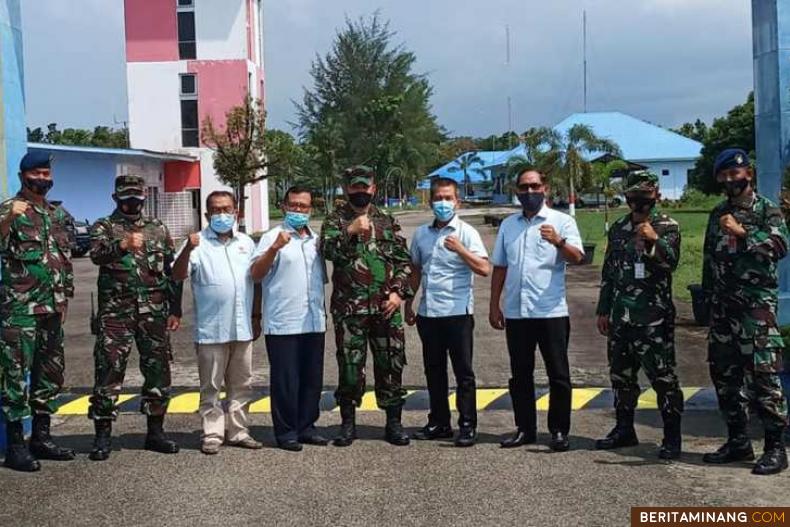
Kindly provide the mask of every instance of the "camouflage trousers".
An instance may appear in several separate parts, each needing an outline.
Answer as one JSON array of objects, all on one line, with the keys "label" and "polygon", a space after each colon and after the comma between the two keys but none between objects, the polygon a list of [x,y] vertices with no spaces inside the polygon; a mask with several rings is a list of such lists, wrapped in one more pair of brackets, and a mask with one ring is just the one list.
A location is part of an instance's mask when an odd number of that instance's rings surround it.
[{"label": "camouflage trousers", "polygon": [[171,394],[171,364],[172,357],[169,338],[166,327],[167,318],[157,313],[123,313],[99,313],[99,331],[94,349],[95,373],[95,383],[93,394],[90,399],[89,418],[96,420],[107,419],[116,420],[118,413],[117,401],[122,389],[128,360],[133,344],[136,344],[140,357],[140,370],[144,378],[140,408],[141,413],[148,415],[165,415]]},{"label": "camouflage trousers", "polygon": [[730,427],[745,427],[748,421],[748,409],[750,404],[754,407],[767,430],[783,429],[787,423],[787,404],[784,397],[779,376],[782,366],[783,342],[777,326],[774,311],[770,309],[729,309],[720,305],[713,305],[709,335],[708,356],[711,378],[715,387],[721,412]]},{"label": "camouflage trousers", "polygon": [[628,324],[613,324],[610,329],[608,344],[608,358],[610,369],[610,377],[615,399],[615,409],[631,414],[636,408],[641,391],[638,382],[638,371],[642,368],[657,395],[658,405],[664,418],[679,418],[683,411],[684,405],[683,395],[675,371],[674,327],[664,324],[649,326],[635,326]]},{"label": "camouflage trousers", "polygon": [[[0,392],[2,392],[2,410],[7,421],[14,422],[30,417],[31,413],[40,414],[51,414],[57,411],[57,398],[64,381],[64,360],[63,333],[60,313],[49,315],[13,315],[3,318],[0,328]],[[31,381],[28,386],[28,373]]]},{"label": "camouflage trousers", "polygon": [[376,402],[381,409],[403,404],[406,393],[402,386],[402,372],[406,364],[404,332],[401,313],[397,312],[390,320],[380,316],[351,316],[334,319],[339,377],[338,387],[334,395],[338,405],[351,404],[360,405],[366,388],[365,367],[368,343],[371,350],[373,358]]}]

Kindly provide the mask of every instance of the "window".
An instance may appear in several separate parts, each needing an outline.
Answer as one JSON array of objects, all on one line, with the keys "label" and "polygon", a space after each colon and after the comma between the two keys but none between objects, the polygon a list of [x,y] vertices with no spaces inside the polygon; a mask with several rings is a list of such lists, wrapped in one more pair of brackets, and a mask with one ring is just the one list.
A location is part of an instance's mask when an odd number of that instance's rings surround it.
[{"label": "window", "polygon": [[154,186],[147,186],[147,198],[145,202],[144,209],[144,215],[150,218],[159,218],[159,188]]},{"label": "window", "polygon": [[179,8],[186,7],[194,7],[194,0],[177,0],[177,5]]},{"label": "window", "polygon": [[197,97],[197,79],[195,74],[181,74],[180,77],[180,94],[182,98]]},{"label": "window", "polygon": [[662,169],[661,173],[663,177],[664,176],[669,176],[670,174],[670,170],[666,169]]},{"label": "window", "polygon": [[189,10],[185,11],[179,11],[177,14],[178,27],[179,55],[181,60],[196,59],[196,40],[195,17],[194,11]]},{"label": "window", "polygon": [[198,102],[196,99],[181,99],[181,117],[182,139],[182,146],[187,147],[199,147],[199,131]]}]

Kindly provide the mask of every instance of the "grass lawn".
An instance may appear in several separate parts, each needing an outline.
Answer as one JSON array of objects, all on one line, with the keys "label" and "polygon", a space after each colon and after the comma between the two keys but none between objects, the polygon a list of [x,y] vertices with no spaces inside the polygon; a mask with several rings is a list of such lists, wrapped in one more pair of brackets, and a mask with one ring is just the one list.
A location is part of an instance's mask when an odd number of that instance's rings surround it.
[{"label": "grass lawn", "polygon": [[[693,283],[701,283],[702,275],[702,256],[705,230],[710,212],[695,210],[671,209],[667,211],[681,226],[681,261],[674,275],[673,287],[675,298],[687,301],[692,300],[686,286]],[[585,243],[597,243],[594,264],[598,266],[602,266],[605,246],[604,231],[604,212],[582,210],[577,212],[577,221],[582,238]],[[621,208],[610,212],[610,224],[616,219],[627,213],[627,209]]]}]

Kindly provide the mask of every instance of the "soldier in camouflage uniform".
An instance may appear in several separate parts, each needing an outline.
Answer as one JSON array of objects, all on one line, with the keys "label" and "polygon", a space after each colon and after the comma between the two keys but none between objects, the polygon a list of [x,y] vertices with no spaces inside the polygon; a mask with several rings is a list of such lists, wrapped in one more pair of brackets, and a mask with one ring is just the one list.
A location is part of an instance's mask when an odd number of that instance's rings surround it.
[{"label": "soldier in camouflage uniform", "polygon": [[178,445],[164,436],[163,422],[169,401],[171,380],[170,365],[172,358],[168,331],[176,330],[180,322],[180,286],[171,279],[171,267],[174,256],[174,244],[166,227],[160,220],[145,217],[142,213],[145,199],[145,184],[141,176],[116,177],[114,199],[118,205],[112,215],[98,220],[91,228],[91,260],[100,267],[98,282],[98,333],[94,350],[95,368],[95,384],[88,416],[95,421],[96,435],[90,458],[94,460],[108,459],[111,449],[111,424],[118,416],[117,401],[121,391],[127,363],[134,342],[140,354],[140,369],[144,379],[140,409],[147,417],[148,431],[144,448],[163,453],[177,453]]},{"label": "soldier in camouflage uniform", "polygon": [[658,456],[663,459],[677,459],[681,451],[681,418],[684,400],[675,371],[674,325],[675,311],[672,299],[672,274],[678,265],[680,254],[680,230],[677,222],[656,208],[656,202],[659,197],[657,176],[648,172],[635,172],[627,177],[625,194],[631,213],[617,220],[609,231],[597,312],[599,332],[608,337],[608,355],[611,381],[615,398],[616,425],[604,439],[596,441],[596,449],[608,449],[638,445],[638,440],[634,428],[634,415],[640,393],[638,370],[643,368],[656,393],[664,424],[664,436]]},{"label": "soldier in camouflage uniform", "polygon": [[[21,190],[15,197],[0,204],[0,255],[3,286],[0,290],[0,390],[3,395],[3,412],[7,423],[8,445],[5,457],[5,466],[19,471],[35,471],[41,469],[37,459],[72,460],[75,452],[55,445],[50,437],[50,415],[57,410],[57,397],[64,380],[64,355],[62,326],[66,316],[68,298],[73,297],[73,275],[67,229],[68,218],[63,208],[54,206],[44,198],[53,184],[48,153],[28,153],[20,163]],[[33,433],[29,447],[24,443],[22,422],[33,413]]]},{"label": "soldier in camouflage uniform", "polygon": [[342,426],[334,445],[349,446],[355,438],[355,408],[360,405],[365,389],[365,364],[368,344],[372,350],[377,404],[387,413],[386,435],[388,442],[397,445],[408,445],[409,439],[401,425],[401,413],[406,393],[401,384],[402,372],[406,363],[404,331],[400,306],[403,300],[412,298],[410,256],[404,239],[399,233],[400,227],[392,217],[371,204],[376,189],[373,170],[366,167],[355,167],[344,171],[344,181],[348,200],[327,217],[322,227],[320,249],[324,258],[334,263],[331,306],[336,336],[339,382],[335,396],[341,412]]},{"label": "soldier in camouflage uniform", "polygon": [[775,474],[788,467],[782,432],[787,423],[787,409],[778,374],[781,370],[783,342],[777,326],[778,280],[777,264],[788,252],[788,231],[780,209],[755,191],[753,173],[747,153],[737,149],[729,149],[721,153],[716,160],[714,171],[717,180],[724,185],[729,198],[712,211],[707,228],[704,249],[703,286],[711,312],[708,358],[711,376],[728,429],[728,440],[717,452],[705,454],[703,461],[710,463],[724,463],[755,458],[747,431],[749,403],[755,406],[765,428],[764,453],[753,468],[753,474]]}]

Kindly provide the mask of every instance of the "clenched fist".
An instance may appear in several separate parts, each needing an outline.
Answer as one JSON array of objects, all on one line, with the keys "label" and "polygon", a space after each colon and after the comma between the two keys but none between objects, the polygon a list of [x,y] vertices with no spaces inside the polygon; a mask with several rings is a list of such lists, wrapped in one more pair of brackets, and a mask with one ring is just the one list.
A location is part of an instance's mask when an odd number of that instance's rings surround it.
[{"label": "clenched fist", "polygon": [[636,236],[646,241],[655,242],[658,238],[657,234],[650,223],[644,222],[639,225],[636,230]]},{"label": "clenched fist", "polygon": [[464,246],[456,236],[449,235],[445,238],[444,245],[447,249],[453,252],[459,252]]},{"label": "clenched fist", "polygon": [[288,244],[291,238],[291,234],[285,231],[280,231],[277,237],[274,241],[272,245],[273,248],[278,251],[284,247]]},{"label": "clenched fist", "polygon": [[368,233],[371,229],[371,223],[367,213],[356,218],[347,228],[348,234],[353,235],[359,235]]},{"label": "clenched fist", "polygon": [[11,209],[10,213],[12,217],[16,218],[25,214],[29,208],[29,203],[22,201],[17,200],[12,203]]},{"label": "clenched fist", "polygon": [[719,221],[721,229],[727,234],[735,236],[739,238],[744,238],[747,234],[745,229],[743,227],[735,218],[732,214],[726,214],[721,216]]},{"label": "clenched fist", "polygon": [[200,245],[200,234],[198,233],[193,233],[189,235],[188,240],[188,246],[190,249],[194,249]]},{"label": "clenched fist", "polygon": [[133,252],[138,252],[143,249],[144,239],[143,234],[138,232],[128,233],[123,239],[120,244],[121,249],[126,250]]}]

